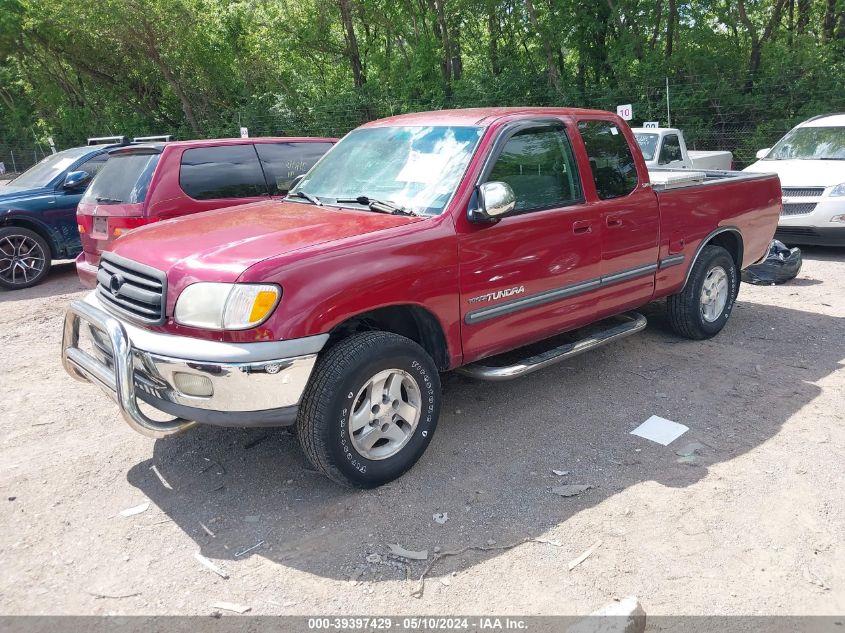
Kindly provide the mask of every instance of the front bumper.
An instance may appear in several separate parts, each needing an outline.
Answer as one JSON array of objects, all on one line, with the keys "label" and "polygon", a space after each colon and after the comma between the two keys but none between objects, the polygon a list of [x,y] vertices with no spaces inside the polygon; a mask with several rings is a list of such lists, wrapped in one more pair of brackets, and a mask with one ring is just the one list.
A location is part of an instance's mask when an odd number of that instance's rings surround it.
[{"label": "front bumper", "polygon": [[[295,340],[240,344],[224,343],[156,333],[136,327],[107,313],[92,294],[83,301],[73,301],[66,314],[62,347],[62,360],[66,371],[77,380],[96,384],[117,402],[124,420],[135,430],[150,437],[161,438],[181,432],[199,423],[226,426],[284,426],[294,423],[300,400],[311,374],[318,353],[329,337],[325,334]],[[139,400],[175,417],[164,422],[152,419],[139,409]],[[90,350],[80,347],[80,327],[84,324],[91,336]]]},{"label": "front bumper", "polygon": [[780,226],[779,224],[774,237],[787,245],[843,246],[845,246],[845,226],[837,227],[791,226]]}]

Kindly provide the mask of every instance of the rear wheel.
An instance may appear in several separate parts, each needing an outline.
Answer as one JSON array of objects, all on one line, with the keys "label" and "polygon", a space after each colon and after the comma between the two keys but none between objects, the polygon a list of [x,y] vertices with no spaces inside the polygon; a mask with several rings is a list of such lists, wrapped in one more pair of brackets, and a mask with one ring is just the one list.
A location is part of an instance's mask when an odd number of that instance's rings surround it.
[{"label": "rear wheel", "polygon": [[7,289],[20,289],[30,287],[40,283],[49,272],[51,265],[51,252],[46,240],[35,232],[21,227],[8,227],[0,229],[0,287]]},{"label": "rear wheel", "polygon": [[722,247],[708,244],[701,252],[693,267],[686,285],[680,293],[670,296],[667,301],[667,316],[670,327],[678,334],[687,338],[698,340],[709,338],[721,331],[731,314],[739,288],[739,273],[731,255]]},{"label": "rear wheel", "polygon": [[440,405],[440,385],[437,370],[431,358],[419,345],[407,338],[388,332],[370,332],[354,335],[338,343],[319,359],[303,398],[297,422],[297,433],[304,452],[314,466],[338,483],[363,488],[379,486],[400,476],[415,464],[430,442],[438,420]]}]

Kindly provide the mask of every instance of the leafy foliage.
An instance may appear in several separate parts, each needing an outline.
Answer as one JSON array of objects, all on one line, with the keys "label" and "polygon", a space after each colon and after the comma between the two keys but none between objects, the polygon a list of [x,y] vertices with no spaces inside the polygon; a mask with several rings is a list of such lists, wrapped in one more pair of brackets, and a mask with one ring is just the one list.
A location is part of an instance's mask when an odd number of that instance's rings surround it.
[{"label": "leafy foliage", "polygon": [[758,147],[768,145],[801,118],[845,107],[845,0],[73,0],[0,0],[0,146],[28,145],[52,136],[59,147],[81,144],[88,135],[173,133],[180,138],[235,135],[242,124],[253,134],[341,134],[369,118],[422,109],[498,105],[566,105],[614,109],[618,103],[634,103],[635,120],[666,120],[666,77],[669,81],[673,125],[683,127],[692,147],[733,150],[746,162]]}]

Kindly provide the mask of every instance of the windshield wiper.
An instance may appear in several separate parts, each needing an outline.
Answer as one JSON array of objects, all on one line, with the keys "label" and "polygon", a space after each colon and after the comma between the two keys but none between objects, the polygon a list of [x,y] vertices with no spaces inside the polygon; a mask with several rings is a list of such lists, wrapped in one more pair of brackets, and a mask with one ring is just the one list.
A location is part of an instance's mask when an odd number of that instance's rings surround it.
[{"label": "windshield wiper", "polygon": [[392,202],[375,199],[363,195],[355,198],[345,199],[336,199],[337,204],[351,203],[355,203],[366,206],[373,211],[395,215],[416,216],[416,213]]},{"label": "windshield wiper", "polygon": [[288,196],[299,197],[307,200],[313,204],[317,206],[323,206],[322,200],[321,202],[318,197],[311,194],[303,190],[299,190],[294,193],[289,193]]},{"label": "windshield wiper", "polygon": [[107,197],[96,197],[95,199],[97,203],[102,204],[122,204],[123,200]]}]

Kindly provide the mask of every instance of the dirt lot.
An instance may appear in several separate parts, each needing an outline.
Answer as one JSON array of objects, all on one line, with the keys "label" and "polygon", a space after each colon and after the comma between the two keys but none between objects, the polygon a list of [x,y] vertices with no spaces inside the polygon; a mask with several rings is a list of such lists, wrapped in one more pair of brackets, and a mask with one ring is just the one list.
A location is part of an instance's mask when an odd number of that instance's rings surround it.
[{"label": "dirt lot", "polygon": [[[637,594],[649,614],[832,614],[845,612],[845,368],[845,250],[808,249],[800,278],[783,287],[743,287],[729,325],[716,339],[703,343],[681,340],[664,331],[659,305],[649,306],[647,332],[513,383],[492,384],[446,375],[444,412],[434,440],[419,465],[397,482],[368,493],[341,489],[309,469],[292,435],[280,430],[237,431],[207,428],[156,443],[134,433],[120,420],[115,406],[95,388],[73,382],[59,367],[59,341],[65,304],[83,294],[71,265],[61,265],[40,288],[0,295],[0,504],[0,612],[7,614],[209,614],[215,601],[228,601],[251,607],[253,614],[571,614],[589,612],[616,597]],[[421,598],[411,596],[425,562],[412,562],[408,581],[403,565],[386,556],[390,543],[427,551],[506,545],[529,537],[549,540],[444,558],[432,570]],[[652,413],[686,424],[691,430],[667,448],[628,434]],[[561,498],[550,491],[562,482],[594,486],[576,497]],[[703,444],[700,456],[683,458],[675,453],[693,441]],[[198,551],[230,576],[225,580],[196,561]],[[568,563],[599,541],[591,556],[570,572]],[[118,513],[148,501],[148,510],[128,517]],[[434,513],[449,513],[443,525],[434,522]]]}]

